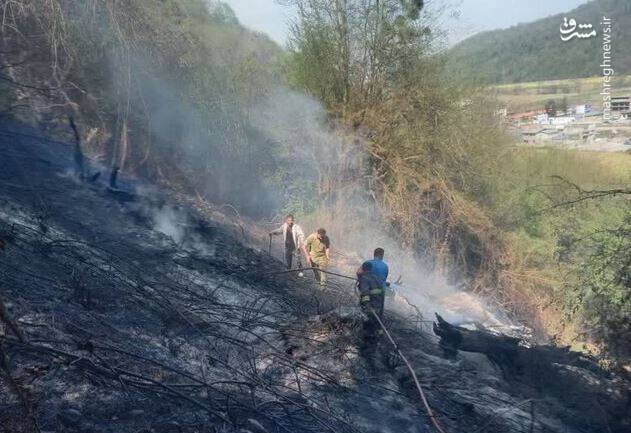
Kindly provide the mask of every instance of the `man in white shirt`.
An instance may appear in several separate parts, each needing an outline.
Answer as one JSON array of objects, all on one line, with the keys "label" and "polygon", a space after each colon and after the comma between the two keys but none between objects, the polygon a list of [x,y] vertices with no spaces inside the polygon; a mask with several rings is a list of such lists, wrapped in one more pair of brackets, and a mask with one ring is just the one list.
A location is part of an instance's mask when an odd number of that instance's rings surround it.
[{"label": "man in white shirt", "polygon": [[[307,263],[309,263],[308,255],[305,246],[305,238],[303,230],[299,225],[294,223],[294,216],[290,214],[285,217],[285,223],[279,228],[269,233],[270,237],[274,235],[283,235],[283,242],[285,253],[285,262],[288,269],[292,268],[293,257],[295,253],[303,252]],[[300,260],[299,258],[299,267],[301,267]]]}]

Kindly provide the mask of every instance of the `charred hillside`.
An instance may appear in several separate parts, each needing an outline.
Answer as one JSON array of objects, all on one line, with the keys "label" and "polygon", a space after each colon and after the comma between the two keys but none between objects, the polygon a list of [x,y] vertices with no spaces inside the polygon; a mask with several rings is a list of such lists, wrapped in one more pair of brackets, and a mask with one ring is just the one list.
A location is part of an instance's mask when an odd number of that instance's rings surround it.
[{"label": "charred hillside", "polygon": [[[432,432],[408,372],[385,340],[373,358],[362,355],[358,331],[362,321],[350,281],[333,279],[325,292],[306,279],[275,273],[283,268],[279,261],[243,243],[243,233],[173,199],[169,194],[137,181],[122,178],[117,189],[108,189],[105,176],[80,181],[73,173],[72,145],[42,137],[43,133],[6,121],[0,132],[0,265],[2,310],[0,405],[0,431],[145,432]],[[518,349],[521,359],[529,359],[536,369],[513,369],[511,357],[496,356],[491,338],[483,351],[463,342],[462,330],[448,328],[441,344],[426,327],[417,327],[390,299],[387,306],[386,324],[415,368],[441,425],[447,432],[626,432],[629,428],[629,387],[619,375],[602,371],[594,361],[577,355],[561,357],[562,349]],[[176,215],[169,230],[159,222],[166,208]],[[86,163],[86,170],[93,174],[98,169]]]},{"label": "charred hillside", "polygon": [[[512,175],[512,149],[493,120],[493,106],[452,81],[432,52],[432,27],[419,2],[350,2],[348,11],[320,1],[329,16],[322,22],[320,8],[303,8],[300,25],[294,28],[296,45],[285,52],[264,36],[241,27],[230,9],[220,1],[163,0],[22,0],[1,2],[4,14],[0,35],[0,432],[371,432],[431,432],[438,423],[445,432],[509,432],[620,433],[629,431],[629,380],[621,373],[602,369],[597,360],[553,346],[532,346],[517,326],[516,336],[501,336],[477,325],[457,326],[440,320],[432,330],[430,305],[447,318],[442,305],[419,262],[450,276],[454,284],[435,290],[464,288],[472,299],[484,294],[536,323],[538,309],[551,304],[555,280],[538,273],[528,251],[506,234],[499,223],[532,214],[538,204],[513,193],[527,183]],[[353,281],[331,275],[327,290],[289,272],[258,243],[266,233],[253,221],[292,211],[311,228],[324,225],[348,263],[339,273],[352,273],[366,252],[381,244],[419,298],[429,300],[417,310],[395,298],[387,299],[385,325],[411,365],[383,338],[371,353],[360,336],[365,318],[358,307]],[[435,418],[422,403],[410,370],[416,373]],[[512,207],[508,216],[496,203]],[[342,47],[364,47],[346,53]]]},{"label": "charred hillside", "polygon": [[[348,0],[346,9],[335,7],[335,2],[322,2],[325,14],[309,0],[291,0],[302,5],[299,25],[292,26],[292,46],[284,50],[265,36],[243,28],[228,5],[218,0],[85,0],[2,0],[3,19],[0,28],[0,112],[72,139],[66,120],[72,116],[85,154],[105,173],[99,182],[116,170],[123,176],[135,176],[185,196],[199,198],[258,220],[290,211],[309,224],[326,226],[351,254],[363,254],[379,242],[417,273],[417,261],[449,278],[449,284],[492,299],[538,331],[575,347],[591,347],[624,362],[629,333],[628,264],[624,240],[629,219],[623,196],[606,205],[613,212],[592,225],[592,215],[601,215],[600,202],[586,201],[572,210],[578,221],[568,226],[563,203],[574,203],[581,191],[626,189],[627,175],[597,176],[593,185],[582,185],[584,167],[544,165],[529,152],[518,152],[495,120],[495,105],[484,89],[471,88],[449,73],[437,52],[441,31],[423,2]],[[137,214],[140,221],[149,219],[179,243],[189,221],[175,208]],[[581,243],[593,227],[604,235]],[[593,172],[610,173],[609,167],[592,167]],[[183,224],[168,224],[181,216]],[[570,181],[548,182],[561,177]]]}]

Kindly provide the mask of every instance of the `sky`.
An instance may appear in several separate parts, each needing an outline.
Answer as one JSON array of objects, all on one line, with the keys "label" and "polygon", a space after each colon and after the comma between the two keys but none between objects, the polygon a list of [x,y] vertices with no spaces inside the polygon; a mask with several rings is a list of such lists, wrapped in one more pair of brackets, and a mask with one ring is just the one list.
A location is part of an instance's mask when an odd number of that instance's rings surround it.
[{"label": "sky", "polygon": [[[447,12],[441,22],[443,27],[451,29],[449,36],[450,43],[454,43],[480,31],[509,27],[516,24],[528,22],[551,15],[568,11],[579,5],[587,2],[587,0],[433,0],[425,2],[433,7],[443,5],[452,12],[459,11],[457,19]],[[287,41],[288,23],[293,15],[292,8],[278,4],[277,0],[222,0],[232,7],[241,23],[247,27],[267,34],[273,39],[282,45]]]}]

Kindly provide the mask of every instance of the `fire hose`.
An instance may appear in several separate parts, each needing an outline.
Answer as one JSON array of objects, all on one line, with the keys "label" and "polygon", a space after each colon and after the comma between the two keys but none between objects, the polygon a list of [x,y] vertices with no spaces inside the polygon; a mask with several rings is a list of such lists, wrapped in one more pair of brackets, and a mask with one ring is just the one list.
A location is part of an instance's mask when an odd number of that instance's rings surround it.
[{"label": "fire hose", "polygon": [[[379,316],[371,307],[369,311],[375,318],[389,341],[403,361],[411,375],[428,417],[433,427],[440,433],[446,433],[439,423],[434,412],[431,408],[425,393],[411,364],[402,352],[396,342]],[[308,267],[304,268],[300,268],[282,271],[270,272],[269,275],[277,275],[303,271],[314,270],[350,280],[357,281],[357,278],[350,276],[337,273],[312,267]]]}]

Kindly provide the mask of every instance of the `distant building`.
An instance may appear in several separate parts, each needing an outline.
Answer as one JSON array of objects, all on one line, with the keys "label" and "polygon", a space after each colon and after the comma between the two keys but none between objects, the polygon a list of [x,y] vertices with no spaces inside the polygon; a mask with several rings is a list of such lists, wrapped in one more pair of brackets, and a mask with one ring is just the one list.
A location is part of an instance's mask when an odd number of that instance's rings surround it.
[{"label": "distant building", "polygon": [[622,96],[618,97],[611,97],[611,111],[618,112],[627,113],[630,111],[631,99],[629,96]]},{"label": "distant building", "polygon": [[547,124],[545,125],[550,124],[550,118],[548,114],[547,113],[543,113],[538,115],[535,117],[535,123],[542,124],[540,125]]},{"label": "distant building", "polygon": [[532,111],[523,112],[515,113],[511,113],[507,115],[508,120],[515,122],[522,122],[531,123],[535,121],[537,116],[545,113],[545,110],[534,110]]},{"label": "distant building", "polygon": [[552,117],[550,123],[551,124],[556,126],[565,125],[572,123],[576,121],[576,117],[572,116],[561,116],[557,117]]},{"label": "distant building", "polygon": [[603,113],[602,111],[598,111],[590,110],[590,111],[586,113],[585,117],[602,117]]},{"label": "distant building", "polygon": [[565,135],[563,132],[553,128],[531,127],[533,128],[528,128],[521,131],[521,135],[523,143],[538,143],[551,140],[565,140]]},{"label": "distant building", "polygon": [[581,118],[589,115],[592,111],[592,104],[578,104],[574,109],[574,114],[576,114],[576,117]]}]

